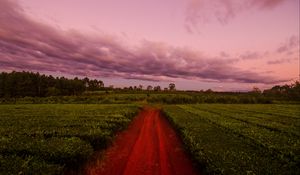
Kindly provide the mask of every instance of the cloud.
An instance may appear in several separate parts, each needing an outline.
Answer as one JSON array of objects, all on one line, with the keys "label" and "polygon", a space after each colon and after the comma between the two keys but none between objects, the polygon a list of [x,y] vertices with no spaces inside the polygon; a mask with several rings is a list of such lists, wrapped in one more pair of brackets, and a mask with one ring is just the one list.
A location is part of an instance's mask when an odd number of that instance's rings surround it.
[{"label": "cloud", "polygon": [[250,5],[251,6],[255,6],[262,9],[265,8],[273,8],[279,5],[285,1],[288,1],[286,0],[250,0],[248,1]]},{"label": "cloud", "polygon": [[283,59],[279,59],[268,61],[267,64],[279,64],[288,63],[298,60],[298,58],[281,58]]},{"label": "cloud", "polygon": [[250,60],[262,58],[264,55],[260,54],[261,53],[250,51],[248,51],[240,55],[240,59],[245,60]]},{"label": "cloud", "polygon": [[222,24],[226,24],[237,15],[243,11],[249,10],[255,8],[259,10],[271,9],[279,5],[288,0],[212,0],[189,0],[186,8],[185,15],[185,26],[186,30],[190,33],[199,32],[199,24],[205,24],[215,20]]},{"label": "cloud", "polygon": [[222,50],[219,54],[220,56],[224,58],[228,58],[230,55],[230,54],[223,51]]},{"label": "cloud", "polygon": [[298,52],[300,48],[299,41],[300,43],[299,36],[296,36],[294,35],[289,38],[283,43],[281,45],[277,50],[278,53],[288,53],[295,49],[298,49]]},{"label": "cloud", "polygon": [[96,36],[85,35],[73,30],[69,31],[64,31],[30,18],[26,14],[22,8],[15,1],[7,0],[0,0],[0,70],[29,70],[33,71],[62,73],[66,74],[79,76],[108,77],[116,77],[128,79],[148,80],[153,81],[160,81],[177,78],[190,79],[205,81],[214,81],[270,84],[285,81],[251,71],[236,68],[231,64],[237,60],[228,58],[224,59],[220,56],[216,57],[211,57],[199,52],[193,51],[186,48],[181,48],[173,47],[164,43],[148,41],[146,39],[134,47],[127,47],[126,43],[120,41],[117,37],[103,34]]}]

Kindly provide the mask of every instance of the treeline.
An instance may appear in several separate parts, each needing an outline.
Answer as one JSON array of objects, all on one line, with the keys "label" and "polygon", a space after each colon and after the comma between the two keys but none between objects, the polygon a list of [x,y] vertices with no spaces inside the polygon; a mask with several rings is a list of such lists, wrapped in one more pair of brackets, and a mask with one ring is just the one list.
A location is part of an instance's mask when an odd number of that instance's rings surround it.
[{"label": "treeline", "polygon": [[[0,98],[4,99],[24,97],[42,97],[65,96],[77,96],[76,99],[72,98],[67,98],[66,102],[71,103],[75,100],[76,101],[85,102],[81,100],[87,100],[86,97],[92,101],[92,103],[122,103],[134,101],[146,101],[154,103],[198,103],[271,103],[276,100],[281,101],[300,101],[300,83],[297,81],[292,84],[280,86],[278,85],[266,90],[262,91],[254,86],[252,91],[243,93],[235,92],[214,92],[210,89],[205,91],[177,91],[174,83],[170,83],[168,88],[161,89],[160,86],[153,86],[149,85],[144,89],[142,85],[122,88],[115,88],[111,86],[105,88],[104,83],[100,80],[90,80],[87,78],[80,79],[76,77],[74,79],[70,79],[63,77],[54,77],[50,75],[42,75],[38,73],[26,72],[13,72],[9,73],[3,72],[0,75]],[[52,101],[57,98],[50,98],[50,101]]]},{"label": "treeline", "polygon": [[263,93],[264,96],[274,98],[285,100],[287,100],[300,101],[300,85],[299,81],[297,81],[290,85],[286,85],[288,84],[282,86],[278,85],[273,87],[270,89],[264,90]]},{"label": "treeline", "polygon": [[87,90],[92,91],[99,90],[104,87],[103,82],[98,80],[89,80],[88,78],[80,79],[76,77],[74,79],[70,79],[63,77],[58,77],[54,78],[53,76],[42,75],[38,73],[28,72],[16,72],[14,71],[10,73],[2,72],[0,75],[0,97],[10,98],[13,97],[37,97],[60,96],[79,95]]}]

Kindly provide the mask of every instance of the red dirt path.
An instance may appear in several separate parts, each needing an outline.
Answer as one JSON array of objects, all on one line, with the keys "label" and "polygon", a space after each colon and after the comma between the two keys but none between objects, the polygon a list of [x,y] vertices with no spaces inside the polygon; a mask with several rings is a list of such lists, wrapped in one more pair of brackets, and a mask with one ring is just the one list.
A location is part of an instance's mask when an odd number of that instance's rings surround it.
[{"label": "red dirt path", "polygon": [[116,139],[112,146],[105,152],[104,159],[97,165],[93,167],[88,167],[85,174],[92,175],[100,174],[103,175],[194,175],[199,174],[192,164],[188,157],[184,151],[181,141],[166,119],[162,116],[158,110],[152,109],[145,109],[134,119],[126,131],[121,132],[116,138]]}]

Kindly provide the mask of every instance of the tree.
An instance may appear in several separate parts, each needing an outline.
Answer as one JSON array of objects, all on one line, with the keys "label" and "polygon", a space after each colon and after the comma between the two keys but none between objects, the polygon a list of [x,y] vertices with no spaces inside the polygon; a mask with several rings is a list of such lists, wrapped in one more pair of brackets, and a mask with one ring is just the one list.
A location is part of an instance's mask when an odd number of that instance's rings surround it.
[{"label": "tree", "polygon": [[155,86],[154,89],[154,91],[161,91],[161,87],[159,86]]},{"label": "tree", "polygon": [[174,83],[170,83],[169,86],[169,90],[172,91],[176,90],[175,84]]},{"label": "tree", "polygon": [[278,98],[288,100],[293,100],[300,101],[300,83],[297,81],[289,85],[282,85],[284,86],[277,85],[269,89],[264,90],[263,94],[266,96]]},{"label": "tree", "polygon": [[35,96],[41,97],[57,95],[78,95],[82,93],[85,89],[85,83],[95,83],[97,88],[101,87],[104,82],[96,80],[91,81],[87,78],[83,79],[80,79],[76,77],[74,79],[70,79],[63,77],[58,78],[58,77],[54,78],[53,76],[41,75],[38,73],[28,72],[22,71],[24,72],[16,72],[14,71],[10,73],[4,73],[4,72],[0,74],[0,97],[26,97],[24,96],[37,97]]},{"label": "tree", "polygon": [[108,89],[109,88],[111,90],[115,89],[114,88],[114,85],[109,85]]},{"label": "tree", "polygon": [[49,96],[57,96],[61,94],[60,90],[54,87],[49,87],[48,89],[47,87],[47,91],[46,95]]},{"label": "tree", "polygon": [[89,86],[89,80],[86,76],[83,80],[83,81],[86,89],[86,91]]},{"label": "tree", "polygon": [[3,72],[0,74],[0,97],[3,97],[6,92],[5,91],[5,85],[7,73]]},{"label": "tree", "polygon": [[300,101],[300,82],[298,81],[295,82],[295,83],[291,85],[291,88],[289,92],[289,95],[292,100],[296,100]]},{"label": "tree", "polygon": [[104,88],[104,82],[100,80],[98,82],[98,87],[100,88]]},{"label": "tree", "polygon": [[257,94],[261,94],[261,90],[257,87],[253,87],[252,92],[253,93]]},{"label": "tree", "polygon": [[153,90],[153,88],[150,84],[149,86],[148,84],[147,89],[149,91]]},{"label": "tree", "polygon": [[94,80],[90,80],[88,83],[88,90],[93,91],[99,90],[98,89],[98,82],[95,78]]},{"label": "tree", "polygon": [[204,92],[207,93],[213,93],[213,90],[212,89],[208,89]]}]

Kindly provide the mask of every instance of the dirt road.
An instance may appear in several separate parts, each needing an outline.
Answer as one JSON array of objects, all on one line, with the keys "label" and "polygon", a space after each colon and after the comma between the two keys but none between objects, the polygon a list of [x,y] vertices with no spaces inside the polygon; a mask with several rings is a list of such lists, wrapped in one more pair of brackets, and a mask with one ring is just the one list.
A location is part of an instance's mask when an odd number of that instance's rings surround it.
[{"label": "dirt road", "polygon": [[113,144],[105,153],[105,158],[99,163],[93,167],[88,167],[86,174],[93,175],[99,174],[104,175],[194,175],[199,174],[193,166],[183,149],[182,143],[166,119],[162,116],[158,110],[152,109],[145,109],[136,117],[126,131],[120,133]]}]

